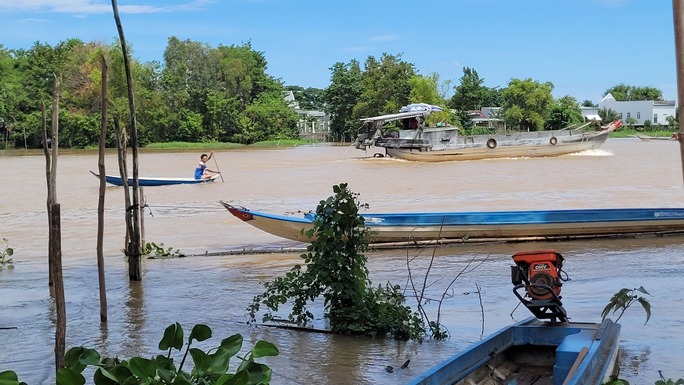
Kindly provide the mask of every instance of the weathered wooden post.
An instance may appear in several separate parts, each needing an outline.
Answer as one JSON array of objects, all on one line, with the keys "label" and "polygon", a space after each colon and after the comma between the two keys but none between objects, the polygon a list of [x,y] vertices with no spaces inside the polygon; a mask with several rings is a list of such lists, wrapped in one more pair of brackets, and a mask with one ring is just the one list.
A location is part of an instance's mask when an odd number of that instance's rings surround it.
[{"label": "weathered wooden post", "polygon": [[104,55],[101,58],[101,102],[102,108],[98,163],[98,169],[100,181],[99,188],[98,211],[97,255],[98,276],[100,304],[100,317],[101,323],[107,323],[107,304],[105,278],[103,247],[104,229],[104,211],[106,184],[105,159],[105,148],[107,121],[108,103],[108,92],[107,75],[108,67]]},{"label": "weathered wooden post", "polygon": [[116,0],[112,0],[112,6],[122,49],[124,66],[127,82],[128,100],[131,128],[131,143],[133,163],[133,178],[132,205],[126,210],[131,210],[132,220],[132,229],[131,238],[127,248],[129,268],[129,279],[137,281],[142,280],[141,267],[141,251],[142,251],[140,227],[140,208],[138,169],[138,140],[137,125],[135,109],[135,101],[130,66],[130,62],[123,30],[119,16],[117,4]]},{"label": "weathered wooden post", "polygon": [[59,204],[53,204],[51,210],[50,244],[55,252],[52,257],[54,269],[54,296],[56,311],[56,315],[55,346],[54,350],[55,356],[55,367],[57,371],[65,366],[66,315],[65,306],[65,300],[62,267],[61,238],[61,210]]},{"label": "weathered wooden post", "polygon": [[684,106],[684,13],[684,0],[673,0],[673,9],[675,48],[676,67],[677,87],[677,100],[679,119],[678,140],[680,147],[680,159],[682,167],[683,176],[684,178],[684,116],[682,107]]},{"label": "weathered wooden post", "polygon": [[59,143],[58,139],[59,117],[59,97],[61,89],[60,79],[55,75],[51,111],[50,147],[48,151],[48,139],[47,126],[45,120],[45,106],[42,102],[42,133],[46,163],[47,204],[49,231],[48,259],[49,271],[49,286],[52,286],[56,310],[55,351],[55,370],[59,371],[64,365],[66,322],[66,318],[61,253],[61,230],[60,207],[57,202],[56,187],[57,164]]}]

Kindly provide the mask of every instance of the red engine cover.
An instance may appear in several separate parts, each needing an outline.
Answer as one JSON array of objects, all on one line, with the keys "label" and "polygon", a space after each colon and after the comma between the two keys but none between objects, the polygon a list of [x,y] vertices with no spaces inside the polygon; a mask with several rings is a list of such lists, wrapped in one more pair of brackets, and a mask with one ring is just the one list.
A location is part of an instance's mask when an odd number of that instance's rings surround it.
[{"label": "red engine cover", "polygon": [[544,285],[550,287],[551,291],[540,287],[528,286],[526,289],[529,296],[533,299],[544,300],[553,298],[553,294],[559,297],[561,289],[560,270],[563,263],[563,259],[562,255],[551,249],[533,251],[519,252],[513,255],[514,262],[523,268],[531,284]]}]

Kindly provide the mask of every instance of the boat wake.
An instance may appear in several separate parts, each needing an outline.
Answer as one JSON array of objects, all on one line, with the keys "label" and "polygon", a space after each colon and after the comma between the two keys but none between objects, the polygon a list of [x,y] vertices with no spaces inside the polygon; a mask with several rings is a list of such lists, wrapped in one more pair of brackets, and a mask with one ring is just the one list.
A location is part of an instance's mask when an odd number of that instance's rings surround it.
[{"label": "boat wake", "polygon": [[609,151],[602,149],[592,149],[583,151],[577,153],[569,154],[571,156],[587,156],[596,157],[613,156],[614,154],[610,151]]}]

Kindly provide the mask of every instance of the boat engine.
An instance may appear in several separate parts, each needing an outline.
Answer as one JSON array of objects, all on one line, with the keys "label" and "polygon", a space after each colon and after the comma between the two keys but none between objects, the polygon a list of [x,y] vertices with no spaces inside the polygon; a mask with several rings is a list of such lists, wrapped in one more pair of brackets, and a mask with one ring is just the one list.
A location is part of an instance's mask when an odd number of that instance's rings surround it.
[{"label": "boat engine", "polygon": [[561,276],[562,266],[564,259],[562,255],[554,250],[542,250],[521,252],[515,253],[512,257],[517,266],[512,266],[512,281],[514,285],[525,283],[527,294],[531,299],[551,299],[554,295],[560,297],[561,285],[562,287]]},{"label": "boat engine", "polygon": [[[567,316],[560,300],[562,282],[568,279],[562,277],[562,267],[564,259],[561,254],[551,249],[517,252],[512,256],[515,266],[511,266],[511,281],[515,285],[514,292],[525,306],[538,318],[559,319],[566,322]],[[525,298],[518,293],[518,289],[525,289]]]}]

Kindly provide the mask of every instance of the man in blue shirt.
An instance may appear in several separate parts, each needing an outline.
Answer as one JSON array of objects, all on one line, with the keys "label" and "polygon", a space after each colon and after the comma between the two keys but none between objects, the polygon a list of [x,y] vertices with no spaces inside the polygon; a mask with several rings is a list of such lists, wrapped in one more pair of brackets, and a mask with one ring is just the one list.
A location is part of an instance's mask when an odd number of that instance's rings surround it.
[{"label": "man in blue shirt", "polygon": [[195,179],[207,179],[212,177],[212,173],[215,174],[219,174],[221,172],[208,169],[206,164],[213,156],[213,151],[208,155],[203,153],[200,157],[200,160],[195,170],[195,176],[194,174]]}]

